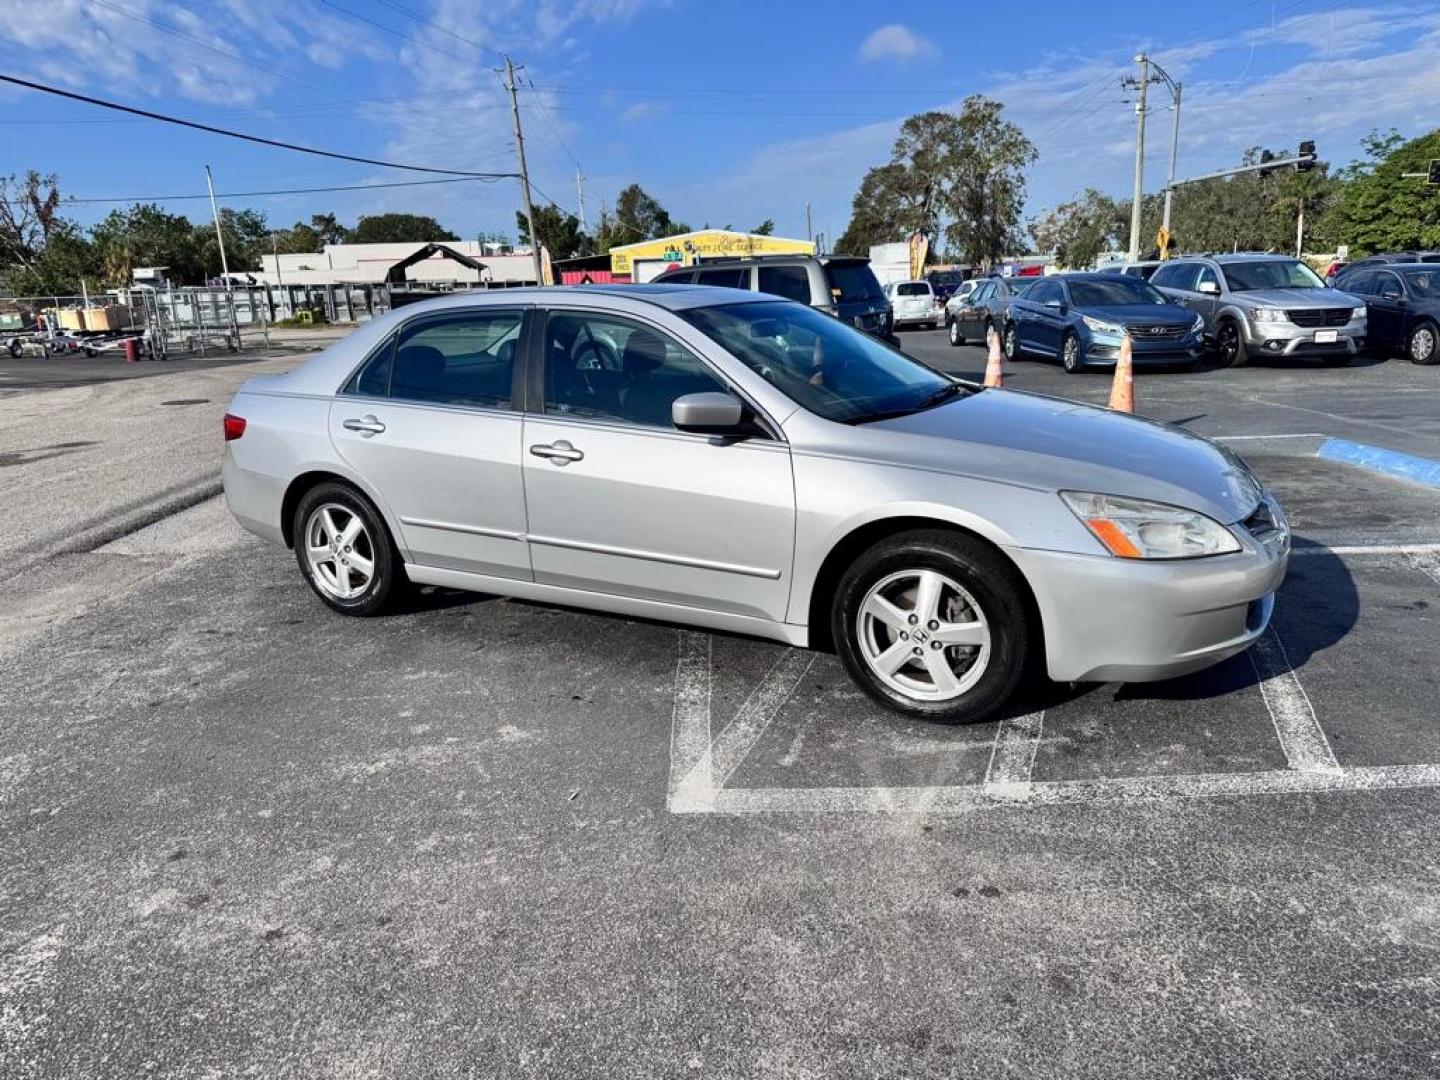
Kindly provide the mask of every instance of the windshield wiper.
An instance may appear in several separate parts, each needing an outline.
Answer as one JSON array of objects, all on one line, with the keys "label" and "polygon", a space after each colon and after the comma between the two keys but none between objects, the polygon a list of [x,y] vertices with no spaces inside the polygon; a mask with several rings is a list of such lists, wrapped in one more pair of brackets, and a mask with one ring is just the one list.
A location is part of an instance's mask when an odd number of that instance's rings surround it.
[{"label": "windshield wiper", "polygon": [[923,398],[919,402],[906,407],[863,414],[845,421],[851,425],[856,425],[911,415],[937,406],[966,391],[966,387],[958,382],[950,382]]}]

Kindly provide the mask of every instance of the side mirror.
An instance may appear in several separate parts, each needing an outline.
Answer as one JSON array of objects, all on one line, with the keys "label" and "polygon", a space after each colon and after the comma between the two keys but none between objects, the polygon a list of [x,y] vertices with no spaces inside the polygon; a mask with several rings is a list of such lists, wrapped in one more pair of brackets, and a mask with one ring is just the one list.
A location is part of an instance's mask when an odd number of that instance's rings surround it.
[{"label": "side mirror", "polygon": [[1197,291],[1202,294],[1209,295],[1218,295],[1220,291],[1218,284],[1212,281],[1204,281],[1197,284]]},{"label": "side mirror", "polygon": [[731,394],[723,392],[702,392],[684,395],[674,400],[672,404],[672,423],[678,430],[707,434],[728,435],[740,433],[744,418],[744,407],[742,402]]}]

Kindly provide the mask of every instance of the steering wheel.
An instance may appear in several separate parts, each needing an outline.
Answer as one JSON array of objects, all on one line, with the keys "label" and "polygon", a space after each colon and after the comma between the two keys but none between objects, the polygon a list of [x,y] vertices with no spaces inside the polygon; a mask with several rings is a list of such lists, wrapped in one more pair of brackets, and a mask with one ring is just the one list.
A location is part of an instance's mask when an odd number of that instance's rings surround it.
[{"label": "steering wheel", "polygon": [[[591,371],[616,370],[619,366],[618,357],[613,347],[604,341],[593,338],[589,338],[573,347],[572,356],[575,370],[583,383],[587,395],[593,395],[595,391],[590,375]],[[590,357],[587,363],[587,353]]]}]

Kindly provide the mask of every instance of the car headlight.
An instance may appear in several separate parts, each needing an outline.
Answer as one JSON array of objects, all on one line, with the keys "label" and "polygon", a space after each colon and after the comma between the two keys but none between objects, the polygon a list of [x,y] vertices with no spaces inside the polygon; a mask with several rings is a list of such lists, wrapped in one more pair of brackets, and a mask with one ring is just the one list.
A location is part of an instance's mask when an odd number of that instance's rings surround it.
[{"label": "car headlight", "polygon": [[1124,328],[1117,324],[1086,315],[1081,318],[1086,327],[1096,334],[1114,337],[1122,337],[1125,332]]},{"label": "car headlight", "polygon": [[1111,554],[1126,559],[1185,559],[1236,552],[1242,549],[1234,535],[1221,524],[1200,513],[1160,503],[1098,493],[1062,491],[1059,496]]},{"label": "car headlight", "polygon": [[1252,315],[1253,321],[1261,323],[1276,323],[1286,321],[1287,317],[1283,309],[1273,308],[1256,308]]},{"label": "car headlight", "polygon": [[1351,316],[1352,320],[1357,319],[1362,319],[1366,318],[1367,312],[1367,308],[1364,306],[1359,306],[1352,309]]},{"label": "car headlight", "polygon": [[1197,313],[1191,328],[1191,332],[1200,332],[1204,330],[1205,322],[1203,315]]}]

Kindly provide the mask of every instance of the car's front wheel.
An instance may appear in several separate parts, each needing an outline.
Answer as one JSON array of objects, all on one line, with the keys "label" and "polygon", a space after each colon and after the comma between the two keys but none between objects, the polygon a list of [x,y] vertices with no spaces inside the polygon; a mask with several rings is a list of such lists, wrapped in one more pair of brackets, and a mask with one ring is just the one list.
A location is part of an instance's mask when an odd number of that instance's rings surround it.
[{"label": "car's front wheel", "polygon": [[293,521],[294,550],[302,573],[316,594],[332,609],[343,614],[361,616],[376,614],[401,592],[401,562],[384,523],[369,500],[349,486],[327,482],[311,489],[299,500]]},{"label": "car's front wheel", "polygon": [[942,530],[922,530],[897,535],[872,547],[856,560],[842,580],[832,607],[832,636],[849,674],[871,697],[897,711],[941,723],[968,723],[986,720],[1012,695],[1024,669],[1029,636],[1023,584],[1016,570],[999,553],[974,537]]},{"label": "car's front wheel", "polygon": [[1236,367],[1246,366],[1249,360],[1248,349],[1238,323],[1233,318],[1227,318],[1221,321],[1217,329],[1217,346],[1220,360],[1225,366]]},{"label": "car's front wheel", "polygon": [[1077,374],[1085,369],[1077,336],[1072,332],[1067,332],[1064,338],[1061,355],[1063,367],[1066,372],[1072,374]]},{"label": "car's front wheel", "polygon": [[1432,323],[1426,322],[1418,325],[1411,331],[1406,344],[1406,354],[1412,363],[1420,365],[1434,365],[1440,362],[1440,336],[1437,336],[1437,326]]}]

